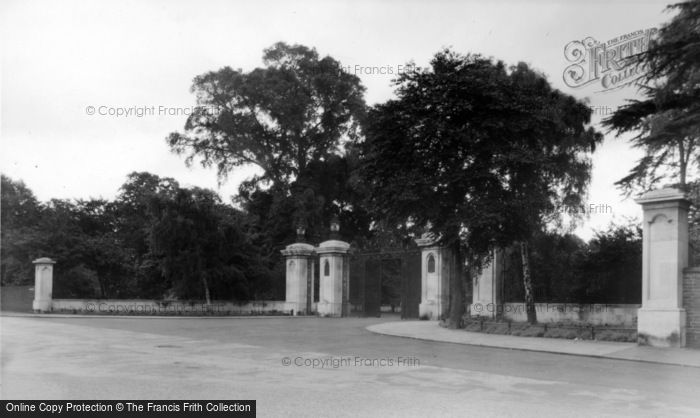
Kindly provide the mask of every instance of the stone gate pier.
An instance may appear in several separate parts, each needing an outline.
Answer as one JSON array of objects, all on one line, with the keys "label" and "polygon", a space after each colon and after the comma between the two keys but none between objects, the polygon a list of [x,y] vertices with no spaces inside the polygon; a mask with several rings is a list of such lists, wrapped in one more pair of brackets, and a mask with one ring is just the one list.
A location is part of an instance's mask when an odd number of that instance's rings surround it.
[{"label": "stone gate pier", "polygon": [[480,274],[475,276],[472,281],[472,302],[469,313],[473,317],[486,317],[493,318],[500,317],[503,312],[503,293],[504,279],[503,264],[502,260],[505,255],[504,250],[498,249],[492,250],[492,257],[489,263],[484,266]]},{"label": "stone gate pier", "polygon": [[33,301],[32,308],[35,312],[50,312],[52,309],[53,273],[53,266],[57,262],[49,258],[44,257],[34,260],[33,263],[35,266],[35,284],[34,288],[35,292],[35,297]]},{"label": "stone gate pier", "polygon": [[436,239],[433,235],[428,233],[415,240],[421,251],[421,301],[419,305],[419,317],[427,319],[438,320],[447,316],[449,307],[449,281],[452,274],[454,274],[454,262],[452,252],[449,248],[443,246],[439,246]]},{"label": "stone gate pier", "polygon": [[685,194],[677,189],[667,188],[649,192],[635,201],[643,207],[643,255],[642,278],[642,306],[638,311],[638,333],[639,343],[663,347],[684,347],[686,343],[686,311],[683,305],[683,280],[684,270],[688,265],[688,212],[690,203]]},{"label": "stone gate pier", "polygon": [[[329,239],[321,243],[318,247],[302,242],[305,231],[302,227],[298,228],[297,233],[298,242],[287,246],[282,252],[286,259],[286,293],[285,302],[288,309],[293,309],[296,314],[310,314],[314,312],[322,316],[333,317],[347,317],[350,311],[349,296],[349,260],[350,244],[341,240],[338,232],[340,228],[339,220],[335,216],[331,221],[330,229],[331,233]],[[319,260],[319,288],[318,303],[314,305],[315,296],[314,291],[315,268],[317,256]]]},{"label": "stone gate pier", "polygon": [[299,242],[287,246],[282,252],[286,259],[286,293],[285,300],[287,304],[287,308],[294,311],[297,315],[303,313],[310,314],[312,310],[312,303],[314,299],[314,276],[315,254],[314,247],[309,244]]},{"label": "stone gate pier", "polygon": [[348,254],[350,247],[348,243],[338,240],[329,240],[321,243],[316,249],[316,253],[320,256],[320,282],[319,291],[318,314],[322,316],[341,317],[348,316],[349,312],[349,259]]}]

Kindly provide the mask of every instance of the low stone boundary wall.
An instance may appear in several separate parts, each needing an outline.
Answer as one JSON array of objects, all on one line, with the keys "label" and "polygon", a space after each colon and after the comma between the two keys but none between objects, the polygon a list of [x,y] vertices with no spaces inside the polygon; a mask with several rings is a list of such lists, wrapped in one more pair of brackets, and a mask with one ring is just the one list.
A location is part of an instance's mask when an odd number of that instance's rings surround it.
[{"label": "low stone boundary wall", "polygon": [[[621,325],[636,326],[637,312],[641,305],[633,304],[584,304],[562,303],[536,303],[535,307],[538,322],[566,322],[595,325]],[[472,313],[481,308],[481,316],[485,312],[495,312],[503,318],[516,322],[527,322],[527,313],[524,303],[507,303],[497,306],[488,305],[479,307],[471,306]]]},{"label": "low stone boundary wall", "polygon": [[289,315],[292,309],[290,304],[284,301],[254,301],[243,303],[237,303],[229,301],[213,301],[208,305],[203,301],[169,301],[147,300],[85,299],[53,299],[52,304],[52,312],[95,314],[131,315],[249,315],[279,313]]},{"label": "low stone boundary wall", "polygon": [[696,348],[700,348],[700,267],[693,267],[684,269],[683,282],[683,306],[686,311],[686,346]]}]

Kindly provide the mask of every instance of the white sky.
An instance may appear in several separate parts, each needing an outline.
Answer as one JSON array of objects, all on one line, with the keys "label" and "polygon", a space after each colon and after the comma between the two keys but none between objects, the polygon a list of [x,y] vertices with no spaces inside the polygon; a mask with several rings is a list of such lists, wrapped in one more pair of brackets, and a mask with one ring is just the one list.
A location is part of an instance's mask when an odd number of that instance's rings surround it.
[{"label": "white sky", "polygon": [[[177,179],[182,185],[196,185],[218,190],[226,202],[236,192],[238,183],[256,171],[250,168],[235,170],[226,183],[218,187],[215,171],[199,167],[187,168],[182,158],[170,153],[165,141],[166,134],[183,128],[186,116],[159,115],[158,108],[189,108],[196,103],[189,89],[194,76],[226,66],[248,70],[261,66],[262,50],[279,41],[315,47],[321,55],[331,55],[345,66],[397,68],[410,60],[423,67],[437,51],[448,46],[461,53],[474,52],[501,59],[511,65],[523,60],[546,74],[554,86],[577,97],[589,99],[591,106],[616,107],[636,94],[631,87],[614,93],[599,93],[600,88],[571,89],[562,82],[562,73],[567,64],[562,51],[568,42],[590,36],[602,42],[639,29],[657,27],[670,17],[663,10],[670,0],[658,1],[423,1],[297,1],[293,2],[259,1],[4,1],[0,6],[0,37],[2,44],[0,171],[12,178],[23,180],[41,200],[64,198],[114,197],[129,171],[147,171]],[[600,228],[624,216],[639,216],[640,208],[631,200],[624,201],[612,183],[626,174],[640,154],[621,139],[606,134],[605,144],[594,153],[594,171],[589,203],[610,205],[613,213],[592,214],[588,222],[577,231],[583,238],[591,238],[591,227]],[[392,98],[391,75],[358,74],[367,88],[366,100],[371,105]],[[85,114],[88,106],[113,108],[155,105],[157,115],[120,117]]]}]

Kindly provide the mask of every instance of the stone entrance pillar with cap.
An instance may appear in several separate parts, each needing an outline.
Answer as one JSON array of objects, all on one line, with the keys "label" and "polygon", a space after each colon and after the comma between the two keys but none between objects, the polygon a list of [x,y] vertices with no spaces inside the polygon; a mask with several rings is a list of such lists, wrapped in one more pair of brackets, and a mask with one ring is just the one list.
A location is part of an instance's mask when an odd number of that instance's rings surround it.
[{"label": "stone entrance pillar with cap", "polygon": [[314,246],[304,243],[295,243],[287,246],[282,252],[286,259],[286,295],[285,300],[288,309],[293,310],[295,315],[304,314],[310,314],[312,311],[312,306],[314,286],[313,282],[314,274]]},{"label": "stone entrance pillar with cap", "polygon": [[319,315],[323,316],[338,317],[348,316],[349,312],[349,259],[348,254],[351,246],[347,243],[338,239],[332,239],[321,243],[316,249],[316,253],[320,256],[320,275],[319,298],[317,310]]},{"label": "stone entrance pillar with cap", "polygon": [[53,266],[56,262],[49,258],[40,258],[33,261],[35,268],[35,284],[34,288],[35,292],[35,296],[33,302],[32,307],[35,312],[50,312],[52,309],[52,298],[53,276]]},{"label": "stone entrance pillar with cap", "polygon": [[452,257],[452,251],[448,248],[436,245],[436,238],[430,234],[423,234],[422,238],[416,239],[417,244],[421,249],[421,301],[419,305],[419,317],[429,319],[438,320],[447,315],[449,306],[449,278],[452,273],[453,265],[454,261]]},{"label": "stone entrance pillar with cap", "polygon": [[503,312],[502,296],[503,284],[503,263],[504,251],[496,248],[492,253],[492,258],[489,264],[483,268],[480,275],[474,278],[473,282],[472,303],[470,306],[470,316],[476,316],[493,318],[500,317]]},{"label": "stone entrance pillar with cap", "polygon": [[663,347],[685,347],[686,312],[683,308],[683,270],[688,264],[688,211],[690,203],[685,194],[677,189],[667,188],[649,192],[635,201],[643,207],[643,248],[642,285],[642,306],[638,311],[638,343]]}]

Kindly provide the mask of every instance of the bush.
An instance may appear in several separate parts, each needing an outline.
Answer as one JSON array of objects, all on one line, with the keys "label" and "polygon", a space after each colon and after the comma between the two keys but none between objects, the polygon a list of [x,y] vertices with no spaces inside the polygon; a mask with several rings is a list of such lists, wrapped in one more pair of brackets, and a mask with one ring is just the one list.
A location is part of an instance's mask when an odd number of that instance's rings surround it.
[{"label": "bush", "polygon": [[64,273],[55,275],[54,284],[54,298],[59,299],[88,299],[97,298],[100,294],[100,286],[97,274],[94,270],[88,268],[81,264],[71,268]]},{"label": "bush", "polygon": [[464,330],[470,332],[479,332],[491,334],[509,335],[527,337],[536,337],[589,340],[595,335],[595,340],[602,341],[631,342],[635,342],[637,338],[636,329],[632,328],[611,327],[602,325],[593,327],[593,335],[591,332],[591,326],[584,324],[561,323],[541,324],[532,325],[528,323],[520,323],[486,319],[470,319],[465,322]]},{"label": "bush", "polygon": [[[642,239],[640,225],[631,221],[624,225],[610,225],[607,230],[599,231],[587,244],[574,235],[562,235],[554,233],[540,233],[532,240],[531,251],[531,269],[535,301],[539,303],[606,303],[611,304],[624,303],[637,304],[641,302]],[[504,301],[509,302],[520,302],[524,300],[524,291],[522,281],[522,269],[519,251],[510,248],[506,251],[502,263],[504,278]]]}]

